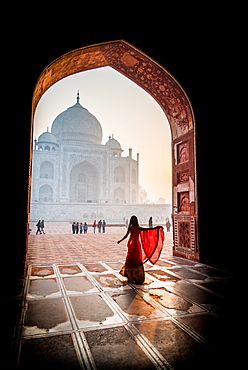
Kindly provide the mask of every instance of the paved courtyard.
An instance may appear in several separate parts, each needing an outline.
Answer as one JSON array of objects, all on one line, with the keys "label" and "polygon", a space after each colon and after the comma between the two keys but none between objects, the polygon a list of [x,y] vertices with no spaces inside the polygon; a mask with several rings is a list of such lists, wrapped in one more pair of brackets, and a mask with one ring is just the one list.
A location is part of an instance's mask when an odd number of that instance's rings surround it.
[{"label": "paved courtyard", "polygon": [[204,369],[239,368],[238,357],[235,353],[238,337],[233,340],[234,321],[230,304],[230,297],[235,298],[235,277],[224,271],[199,263],[172,256],[172,233],[165,233],[165,245],[160,259],[156,265],[145,264],[146,278],[143,285],[127,284],[126,279],[118,273],[125,259],[126,251],[126,241],[117,246],[116,242],[127,230],[123,227],[108,227],[105,234],[94,234],[90,229],[88,234],[71,235],[71,225],[66,223],[46,223],[45,235],[35,235],[35,226],[31,225],[32,231],[29,237],[28,260],[28,271],[25,287],[23,309],[20,318],[16,341],[16,360],[19,367],[25,369],[33,368],[60,369]]},{"label": "paved courtyard", "polygon": [[[106,227],[106,232],[100,234],[96,231],[95,235],[93,229],[90,225],[87,234],[72,234],[71,224],[66,222],[49,222],[45,224],[45,235],[41,234],[36,235],[36,231],[35,222],[30,225],[32,231],[29,237],[28,262],[31,264],[37,263],[58,262],[99,261],[125,260],[127,248],[126,247],[126,241],[117,245],[117,240],[121,239],[126,232],[126,227]],[[172,233],[165,233],[165,245],[162,252],[162,257],[167,257],[172,256]]]}]

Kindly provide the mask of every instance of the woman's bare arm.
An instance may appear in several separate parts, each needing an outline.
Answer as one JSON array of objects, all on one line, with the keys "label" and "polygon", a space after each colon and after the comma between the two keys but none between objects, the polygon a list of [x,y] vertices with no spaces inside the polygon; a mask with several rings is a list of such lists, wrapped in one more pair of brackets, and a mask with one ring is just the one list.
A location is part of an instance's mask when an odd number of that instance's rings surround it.
[{"label": "woman's bare arm", "polygon": [[118,241],[117,242],[118,245],[120,243],[127,238],[130,232],[130,228],[131,229],[129,226],[128,229],[126,233],[123,238]]}]

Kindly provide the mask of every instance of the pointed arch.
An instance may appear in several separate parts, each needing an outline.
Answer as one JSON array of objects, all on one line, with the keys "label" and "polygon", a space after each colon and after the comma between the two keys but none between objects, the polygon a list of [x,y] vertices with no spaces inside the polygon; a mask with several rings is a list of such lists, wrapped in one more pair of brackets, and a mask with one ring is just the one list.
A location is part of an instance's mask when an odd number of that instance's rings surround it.
[{"label": "pointed arch", "polygon": [[[34,117],[36,107],[41,97],[47,89],[60,80],[70,75],[80,72],[106,66],[110,66],[134,82],[150,94],[159,104],[167,117],[170,126],[172,137],[172,163],[173,181],[172,212],[174,231],[174,239],[173,254],[194,260],[200,260],[200,255],[198,241],[198,217],[196,171],[195,132],[195,120],[193,110],[190,101],[182,87],[178,82],[166,69],[144,53],[125,41],[117,40],[84,47],[66,53],[48,65],[40,75],[34,90],[32,105],[32,117]],[[188,207],[181,207],[181,201],[187,192]],[[188,240],[185,235],[190,235]]]},{"label": "pointed arch", "polygon": [[95,203],[99,201],[99,186],[100,188],[99,179],[99,173],[96,167],[92,164],[86,161],[83,161],[73,166],[70,172],[70,202],[83,203],[87,202],[91,202]]},{"label": "pointed arch", "polygon": [[52,162],[45,160],[47,161],[43,161],[40,165],[40,178],[46,178],[53,179],[54,177],[54,166]]},{"label": "pointed arch", "polygon": [[45,185],[41,185],[39,189],[39,202],[52,202],[53,200],[53,190],[52,186],[48,184],[43,184]]}]

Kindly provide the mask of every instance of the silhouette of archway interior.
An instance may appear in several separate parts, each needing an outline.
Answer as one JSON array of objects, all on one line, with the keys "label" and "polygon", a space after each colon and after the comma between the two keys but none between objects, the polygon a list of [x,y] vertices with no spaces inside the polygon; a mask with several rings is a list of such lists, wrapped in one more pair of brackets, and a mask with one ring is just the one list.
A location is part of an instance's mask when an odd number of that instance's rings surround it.
[{"label": "silhouette of archway interior", "polygon": [[[146,91],[156,100],[163,110],[169,122],[172,135],[172,163],[173,179],[172,212],[174,240],[173,247],[173,254],[182,257],[196,261],[200,261],[200,248],[198,244],[198,212],[197,208],[195,138],[195,121],[191,104],[184,90],[176,80],[167,70],[141,51],[123,40],[108,42],[80,48],[67,53],[55,60],[43,70],[35,86],[32,103],[32,121],[38,102],[45,91],[58,81],[70,75],[88,70],[106,66],[110,66],[134,82]],[[31,180],[28,187],[30,193]],[[30,139],[30,153],[32,141]]]}]

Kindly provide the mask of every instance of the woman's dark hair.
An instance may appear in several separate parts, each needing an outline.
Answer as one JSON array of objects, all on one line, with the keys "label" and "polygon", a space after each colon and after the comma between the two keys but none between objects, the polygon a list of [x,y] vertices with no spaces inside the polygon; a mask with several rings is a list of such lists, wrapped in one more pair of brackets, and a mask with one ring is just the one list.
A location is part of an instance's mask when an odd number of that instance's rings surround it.
[{"label": "woman's dark hair", "polygon": [[133,215],[130,220],[130,221],[129,225],[135,227],[135,226],[139,226],[138,219],[135,215]]}]

